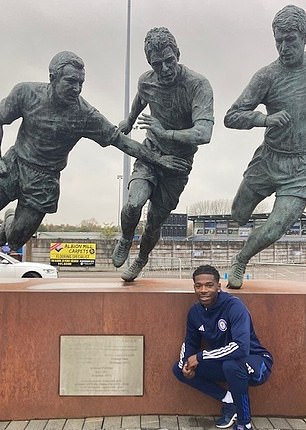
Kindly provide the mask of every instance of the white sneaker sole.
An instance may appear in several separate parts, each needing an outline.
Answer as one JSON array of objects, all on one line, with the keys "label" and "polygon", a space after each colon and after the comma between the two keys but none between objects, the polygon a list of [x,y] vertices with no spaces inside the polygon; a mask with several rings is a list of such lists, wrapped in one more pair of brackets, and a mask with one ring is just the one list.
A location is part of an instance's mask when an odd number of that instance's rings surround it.
[{"label": "white sneaker sole", "polygon": [[237,419],[237,414],[235,413],[230,421],[225,425],[216,425],[217,428],[223,429],[231,427]]}]

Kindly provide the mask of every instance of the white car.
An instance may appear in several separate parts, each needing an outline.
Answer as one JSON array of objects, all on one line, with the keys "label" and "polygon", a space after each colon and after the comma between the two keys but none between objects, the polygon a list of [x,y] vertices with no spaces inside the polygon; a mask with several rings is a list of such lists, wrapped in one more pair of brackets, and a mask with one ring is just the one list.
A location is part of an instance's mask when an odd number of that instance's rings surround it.
[{"label": "white car", "polygon": [[46,264],[30,262],[21,262],[11,256],[4,253],[0,251],[0,278],[58,278],[58,272],[56,268],[50,265]]}]

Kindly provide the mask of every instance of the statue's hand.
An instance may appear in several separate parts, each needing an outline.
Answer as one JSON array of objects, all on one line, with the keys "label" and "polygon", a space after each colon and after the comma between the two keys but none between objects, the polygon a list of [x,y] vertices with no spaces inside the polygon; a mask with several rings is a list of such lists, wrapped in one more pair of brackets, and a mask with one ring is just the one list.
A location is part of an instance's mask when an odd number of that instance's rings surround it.
[{"label": "statue's hand", "polygon": [[118,127],[121,132],[126,135],[127,135],[131,132],[133,124],[132,124],[126,119],[120,122]]},{"label": "statue's hand", "polygon": [[267,116],[266,119],[266,125],[267,127],[271,127],[275,126],[277,127],[281,127],[285,126],[289,124],[291,120],[291,116],[290,115],[286,110],[283,110]]},{"label": "statue's hand", "polygon": [[143,113],[138,120],[138,124],[141,126],[138,128],[149,130],[155,135],[157,139],[161,139],[163,138],[166,131],[161,124],[159,120],[150,115],[146,114]]},{"label": "statue's hand", "polygon": [[181,158],[176,157],[172,155],[164,155],[160,157],[159,161],[159,165],[164,168],[173,172],[175,172],[183,174],[189,174],[191,170],[191,163]]},{"label": "statue's hand", "polygon": [[7,167],[3,159],[1,157],[0,159],[0,177],[7,176],[8,172],[7,169]]}]

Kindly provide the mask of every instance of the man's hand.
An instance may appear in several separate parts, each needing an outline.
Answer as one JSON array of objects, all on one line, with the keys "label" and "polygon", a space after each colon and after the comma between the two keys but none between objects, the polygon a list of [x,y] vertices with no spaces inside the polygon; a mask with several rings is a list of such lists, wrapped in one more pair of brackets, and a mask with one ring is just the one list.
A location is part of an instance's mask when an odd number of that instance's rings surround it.
[{"label": "man's hand", "polygon": [[190,356],[187,361],[187,364],[189,368],[193,368],[194,369],[198,366],[199,362],[198,363],[197,355],[195,354],[191,356]]},{"label": "man's hand", "polygon": [[186,378],[191,379],[195,376],[195,370],[197,367],[199,363],[198,364],[197,355],[195,354],[191,356],[190,356],[187,361],[184,365],[182,371],[183,374]]},{"label": "man's hand", "polygon": [[183,365],[182,372],[185,378],[190,379],[192,379],[195,375],[195,370],[192,368],[188,367],[187,361],[184,366]]},{"label": "man's hand", "polygon": [[126,135],[127,135],[131,132],[133,125],[127,120],[129,119],[125,119],[120,122],[118,127],[121,132]]},{"label": "man's hand", "polygon": [[271,127],[275,126],[277,127],[281,127],[285,126],[289,124],[291,120],[291,117],[289,113],[284,110],[283,110],[267,116],[266,119],[266,125],[267,127]]},{"label": "man's hand", "polygon": [[161,139],[163,138],[166,131],[162,126],[159,120],[147,114],[142,114],[138,120],[138,124],[140,124],[140,129],[144,129],[149,130],[155,135],[157,139]]},{"label": "man's hand", "polygon": [[164,168],[173,172],[175,172],[183,174],[189,174],[191,169],[191,166],[189,162],[181,158],[176,157],[172,155],[162,155],[164,156],[160,156],[159,163],[158,163],[160,167]]}]

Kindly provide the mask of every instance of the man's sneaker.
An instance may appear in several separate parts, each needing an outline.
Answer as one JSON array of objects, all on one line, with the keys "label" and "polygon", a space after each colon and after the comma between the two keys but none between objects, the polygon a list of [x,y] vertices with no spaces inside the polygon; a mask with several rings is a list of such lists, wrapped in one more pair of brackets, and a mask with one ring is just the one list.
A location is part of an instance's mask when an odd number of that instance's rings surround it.
[{"label": "man's sneaker", "polygon": [[252,426],[248,427],[246,425],[240,424],[236,424],[233,426],[233,430],[252,430],[253,428]]},{"label": "man's sneaker", "polygon": [[114,250],[112,255],[112,259],[114,266],[118,268],[122,266],[128,257],[129,251],[131,247],[133,241],[125,239],[121,237],[118,242]]},{"label": "man's sneaker", "polygon": [[237,418],[236,407],[233,403],[224,403],[221,412],[222,416],[215,421],[215,424],[217,428],[224,429],[232,426],[233,425]]},{"label": "man's sneaker", "polygon": [[246,269],[246,264],[239,261],[235,255],[232,259],[231,263],[231,267],[229,272],[227,289],[228,288],[233,289],[237,289],[241,288],[243,281],[244,274]]},{"label": "man's sneaker", "polygon": [[144,260],[139,257],[137,257],[132,264],[127,270],[125,270],[121,276],[121,278],[125,281],[129,282],[134,280],[139,274],[143,268],[147,263],[148,259]]}]

